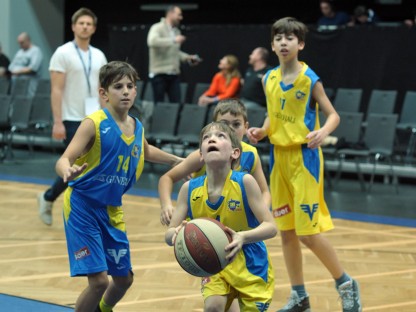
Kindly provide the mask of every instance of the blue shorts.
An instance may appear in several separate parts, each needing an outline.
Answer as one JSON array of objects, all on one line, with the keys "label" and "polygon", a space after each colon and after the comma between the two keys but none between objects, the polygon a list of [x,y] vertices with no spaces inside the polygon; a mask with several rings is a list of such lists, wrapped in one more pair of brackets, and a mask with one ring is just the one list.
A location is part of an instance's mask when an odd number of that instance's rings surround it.
[{"label": "blue shorts", "polygon": [[129,242],[127,238],[123,217],[124,213],[121,207],[108,206],[86,197],[82,196],[75,190],[68,186],[64,196],[64,223],[69,259],[71,276],[84,276],[84,275],[107,271],[109,275],[118,276],[127,276],[131,269],[130,253]]}]

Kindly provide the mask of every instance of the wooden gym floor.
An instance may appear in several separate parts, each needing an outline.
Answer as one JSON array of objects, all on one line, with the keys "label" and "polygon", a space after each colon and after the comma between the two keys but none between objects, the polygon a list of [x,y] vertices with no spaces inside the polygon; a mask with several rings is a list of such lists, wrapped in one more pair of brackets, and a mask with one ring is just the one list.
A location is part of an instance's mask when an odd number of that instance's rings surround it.
[{"label": "wooden gym floor", "polygon": [[[70,278],[68,274],[68,263],[61,211],[62,199],[58,200],[53,212],[54,222],[51,228],[43,225],[37,215],[36,194],[46,187],[42,185],[4,181],[0,181],[0,254],[0,292],[69,306],[73,306],[78,295],[86,285],[86,278]],[[360,282],[364,311],[416,311],[416,228],[384,225],[335,219],[336,229],[325,235],[335,247],[345,269]],[[164,228],[159,222],[159,204],[156,198],[126,195],[124,201],[126,220],[131,246],[135,281],[132,287],[117,307],[115,311],[202,311],[202,301],[199,289],[199,279],[191,276],[184,272],[175,261],[173,250],[164,243]],[[313,311],[341,311],[334,283],[327,272],[310,252],[304,249],[304,270]],[[290,289],[282,255],[280,237],[268,241],[268,246],[271,253],[276,275],[275,295],[270,311],[274,311],[285,303]]]}]

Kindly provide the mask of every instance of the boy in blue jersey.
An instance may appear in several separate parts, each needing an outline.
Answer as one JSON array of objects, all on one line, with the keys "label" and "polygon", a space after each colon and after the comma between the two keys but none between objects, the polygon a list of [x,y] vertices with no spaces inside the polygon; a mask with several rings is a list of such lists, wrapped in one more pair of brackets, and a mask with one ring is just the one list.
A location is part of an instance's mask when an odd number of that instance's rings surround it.
[{"label": "boy in blue jersey", "polygon": [[226,258],[231,262],[219,273],[202,279],[202,293],[204,300],[204,311],[227,311],[233,300],[238,297],[241,312],[256,311],[267,311],[271,301],[274,289],[274,273],[268,252],[263,240],[274,237],[277,232],[273,219],[268,208],[265,204],[259,187],[255,179],[249,174],[232,170],[233,164],[240,157],[241,145],[233,130],[223,122],[213,122],[205,127],[201,132],[200,139],[200,148],[201,158],[206,164],[206,175],[192,179],[184,184],[181,188],[178,196],[177,207],[173,214],[170,226],[165,235],[165,239],[168,245],[173,245],[178,232],[187,222],[183,220],[205,217],[216,219],[223,223],[232,237],[232,241],[225,249],[230,251]]},{"label": "boy in blue jersey", "polygon": [[[320,234],[333,228],[332,221],[323,196],[323,160],[320,146],[324,139],[339,125],[339,117],[325,93],[323,86],[317,75],[304,63],[298,61],[298,53],[305,48],[306,25],[293,18],[288,17],[276,21],[272,27],[271,38],[272,50],[278,55],[280,66],[269,71],[262,79],[266,95],[268,115],[262,127],[248,129],[248,137],[253,144],[267,136],[272,144],[270,184],[273,214],[278,228],[281,234],[283,253],[292,289],[288,304],[278,311],[283,312],[297,312],[310,311],[309,297],[305,289],[302,267],[302,256],[300,242],[304,244],[315,254],[328,270],[335,280],[336,286],[342,300],[343,311],[354,312],[361,311],[360,293],[357,282],[344,271],[332,245]],[[328,117],[323,127],[319,127],[318,108]]]},{"label": "boy in blue jersey", "polygon": [[[261,163],[261,160],[255,147],[242,141],[245,134],[249,126],[246,107],[239,99],[226,99],[219,102],[215,108],[213,114],[213,121],[220,121],[226,123],[233,129],[236,136],[241,141],[242,149],[239,161],[234,170],[250,173],[256,180],[261,190],[264,201],[267,207],[270,207],[271,201],[270,193]],[[194,177],[205,174],[205,166],[198,149],[187,156],[185,160],[164,174],[159,180],[159,185],[158,189],[161,205],[161,211],[160,220],[163,225],[169,225],[170,220],[174,209],[171,196],[173,184],[191,175]]]},{"label": "boy in blue jersey", "polygon": [[[64,223],[69,257],[71,276],[88,276],[88,286],[77,299],[74,311],[110,311],[123,296],[133,281],[129,244],[123,219],[122,196],[138,179],[142,171],[145,159],[149,161],[174,165],[180,162],[180,158],[162,151],[148,144],[144,136],[144,130],[139,120],[128,115],[136,96],[136,83],[138,76],[134,68],[125,62],[111,62],[101,67],[99,75],[100,86],[99,94],[106,104],[105,108],[88,116],[83,120],[70,144],[56,164],[56,171],[69,185],[64,197]],[[109,283],[108,275],[113,277]]]}]

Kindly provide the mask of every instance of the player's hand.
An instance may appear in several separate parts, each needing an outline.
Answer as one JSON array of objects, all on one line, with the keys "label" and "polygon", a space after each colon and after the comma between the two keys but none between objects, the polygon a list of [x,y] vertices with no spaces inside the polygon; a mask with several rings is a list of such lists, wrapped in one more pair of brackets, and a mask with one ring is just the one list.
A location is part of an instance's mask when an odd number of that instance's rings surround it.
[{"label": "player's hand", "polygon": [[175,244],[176,238],[179,232],[182,228],[183,227],[188,223],[186,220],[183,220],[181,224],[177,227],[176,226],[175,231],[172,237],[172,247]]},{"label": "player's hand", "polygon": [[57,122],[53,124],[52,131],[52,137],[57,140],[62,140],[66,139],[66,130],[64,124],[61,122]]},{"label": "player's hand", "polygon": [[63,176],[63,180],[65,183],[72,180],[82,173],[87,167],[89,165],[86,163],[85,162],[82,166],[74,165],[68,168],[64,174]]},{"label": "player's hand", "polygon": [[173,212],[174,208],[172,205],[167,205],[162,207],[160,215],[160,221],[162,225],[164,225],[169,226]]},{"label": "player's hand", "polygon": [[242,248],[243,244],[243,238],[241,234],[235,231],[228,227],[226,227],[225,231],[232,236],[232,242],[225,247],[225,250],[229,252],[226,257],[226,258],[230,264],[235,258],[238,253]]},{"label": "player's hand", "polygon": [[328,133],[321,128],[321,129],[310,132],[306,137],[307,140],[309,140],[307,146],[308,148],[313,149],[317,148],[322,145],[322,144],[324,140],[328,135]]},{"label": "player's hand", "polygon": [[247,130],[246,135],[249,140],[251,144],[256,144],[264,138],[267,134],[264,128],[254,127],[252,127]]}]

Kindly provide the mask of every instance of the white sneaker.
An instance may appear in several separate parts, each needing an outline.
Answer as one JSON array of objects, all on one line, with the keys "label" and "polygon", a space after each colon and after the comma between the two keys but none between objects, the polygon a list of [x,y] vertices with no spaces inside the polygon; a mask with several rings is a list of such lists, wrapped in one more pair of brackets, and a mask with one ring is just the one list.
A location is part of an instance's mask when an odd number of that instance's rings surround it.
[{"label": "white sneaker", "polygon": [[44,198],[44,194],[43,192],[38,194],[38,199],[39,215],[40,219],[47,225],[51,225],[52,223],[52,208],[53,202],[47,201]]}]

